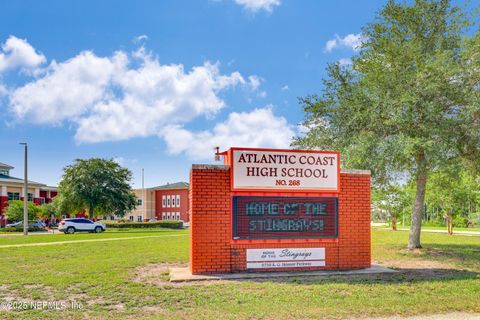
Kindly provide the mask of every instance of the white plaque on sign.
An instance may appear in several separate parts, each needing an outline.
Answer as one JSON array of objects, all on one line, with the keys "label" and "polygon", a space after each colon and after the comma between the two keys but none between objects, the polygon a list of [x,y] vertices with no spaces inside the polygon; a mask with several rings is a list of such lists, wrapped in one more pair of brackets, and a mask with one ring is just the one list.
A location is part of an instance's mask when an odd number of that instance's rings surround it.
[{"label": "white plaque on sign", "polygon": [[247,268],[251,269],[260,268],[279,268],[304,267],[325,266],[325,248],[272,248],[270,249],[247,249],[246,259],[247,257]]},{"label": "white plaque on sign", "polygon": [[325,260],[325,248],[273,248],[271,249],[247,249],[247,261],[288,261],[293,260],[297,261],[306,260]]},{"label": "white plaque on sign", "polygon": [[247,262],[247,269],[251,269],[272,268],[293,268],[310,267],[325,266],[325,261],[323,260],[319,260],[315,261],[291,261],[269,262]]},{"label": "white plaque on sign", "polygon": [[233,173],[232,190],[261,190],[316,191],[328,191],[337,192],[339,188],[339,153],[327,151],[270,150],[264,149],[240,149],[232,148],[232,152],[231,161]]}]

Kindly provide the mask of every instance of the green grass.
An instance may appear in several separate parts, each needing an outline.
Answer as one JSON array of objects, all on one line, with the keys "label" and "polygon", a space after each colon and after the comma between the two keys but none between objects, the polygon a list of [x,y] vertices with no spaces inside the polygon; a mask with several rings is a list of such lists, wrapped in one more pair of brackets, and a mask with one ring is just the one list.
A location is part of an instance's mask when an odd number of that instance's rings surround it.
[{"label": "green grass", "polygon": [[20,301],[65,301],[69,299],[82,303],[82,310],[50,310],[0,311],[0,319],[125,319],[293,319],[346,318],[354,316],[375,316],[408,315],[457,311],[480,312],[480,237],[470,237],[423,233],[422,238],[424,249],[414,252],[405,250],[408,233],[383,230],[372,230],[372,259],[399,268],[400,272],[391,275],[282,279],[274,281],[251,281],[173,285],[162,281],[165,277],[161,270],[146,276],[146,281],[134,281],[135,273],[141,273],[138,268],[160,263],[185,264],[188,260],[188,231],[165,231],[157,232],[110,232],[102,234],[90,234],[33,236],[26,238],[0,238],[0,244],[25,243],[101,238],[161,235],[165,237],[89,243],[77,243],[32,247],[0,248],[0,300],[13,299]]},{"label": "green grass", "polygon": [[50,234],[32,235],[27,237],[8,234],[0,237],[0,246],[5,245],[29,243],[40,243],[49,242],[68,241],[83,240],[96,239],[113,238],[134,237],[153,236],[167,234],[180,234],[188,231],[182,230],[183,231],[178,230],[159,228],[154,229],[110,229],[103,233],[95,234],[97,233],[77,233],[73,235],[57,232],[54,234]]},{"label": "green grass", "polygon": [[[453,229],[454,234],[457,231],[463,231],[480,232],[480,227],[469,228],[465,228],[455,227]],[[422,226],[422,230],[438,230],[447,231],[447,227],[439,226]],[[400,224],[398,224],[397,227],[399,229],[408,229],[411,227],[407,225],[403,226]],[[391,229],[391,226],[384,226],[380,227],[374,227],[377,228]]]}]

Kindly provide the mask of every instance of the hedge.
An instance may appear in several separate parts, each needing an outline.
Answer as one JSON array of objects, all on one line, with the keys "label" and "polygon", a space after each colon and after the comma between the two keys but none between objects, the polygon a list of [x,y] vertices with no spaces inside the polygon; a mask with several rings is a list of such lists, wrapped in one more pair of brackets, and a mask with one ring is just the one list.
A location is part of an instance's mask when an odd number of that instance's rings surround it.
[{"label": "hedge", "polygon": [[171,221],[165,220],[167,221],[147,222],[126,222],[104,221],[100,221],[105,224],[107,228],[162,228],[179,229],[183,229],[183,221]]},{"label": "hedge", "polygon": [[[23,232],[23,227],[19,228],[13,227],[7,227],[3,229],[3,231],[8,232]],[[29,227],[28,230],[29,232],[46,231],[45,229],[37,227]]]}]

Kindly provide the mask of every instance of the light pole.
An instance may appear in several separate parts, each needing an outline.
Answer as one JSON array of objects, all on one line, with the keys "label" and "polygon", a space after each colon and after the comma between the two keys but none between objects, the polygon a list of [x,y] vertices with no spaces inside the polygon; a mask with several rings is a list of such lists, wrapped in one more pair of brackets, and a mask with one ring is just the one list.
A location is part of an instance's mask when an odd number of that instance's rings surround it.
[{"label": "light pole", "polygon": [[146,218],[147,218],[146,199],[145,195],[144,178],[144,168],[142,168],[142,205],[143,217]]},{"label": "light pole", "polygon": [[19,144],[24,146],[24,208],[23,229],[23,233],[24,235],[28,235],[28,173],[27,169],[28,165],[28,148],[27,143],[21,143]]}]

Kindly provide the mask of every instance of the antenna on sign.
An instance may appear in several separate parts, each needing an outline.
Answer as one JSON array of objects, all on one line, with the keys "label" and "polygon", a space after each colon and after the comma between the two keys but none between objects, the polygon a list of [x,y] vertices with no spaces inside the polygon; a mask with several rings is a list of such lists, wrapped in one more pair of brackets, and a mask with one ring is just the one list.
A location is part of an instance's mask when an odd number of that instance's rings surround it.
[{"label": "antenna on sign", "polygon": [[217,147],[214,147],[215,153],[215,161],[220,161],[220,157],[219,146],[215,146]]}]

